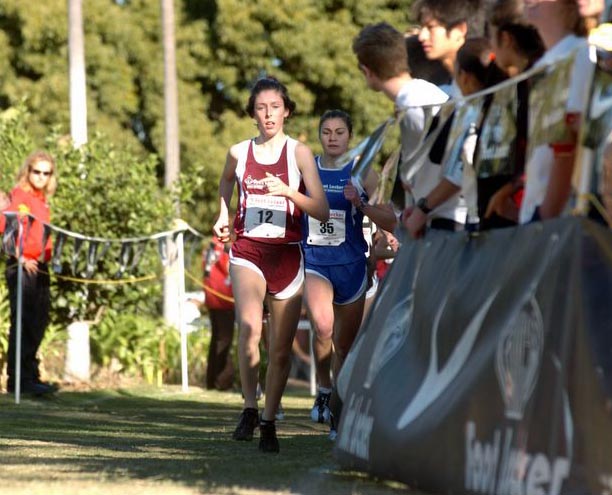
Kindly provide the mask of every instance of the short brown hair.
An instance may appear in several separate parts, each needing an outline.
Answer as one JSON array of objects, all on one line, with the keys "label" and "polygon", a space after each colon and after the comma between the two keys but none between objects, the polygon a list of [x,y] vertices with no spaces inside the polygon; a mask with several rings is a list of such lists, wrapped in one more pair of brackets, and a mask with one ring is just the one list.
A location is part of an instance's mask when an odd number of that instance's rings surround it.
[{"label": "short brown hair", "polygon": [[353,41],[352,48],[360,64],[368,68],[378,77],[385,80],[408,72],[407,54],[406,49],[404,35],[387,23],[383,22],[378,24],[368,25],[364,27]]}]

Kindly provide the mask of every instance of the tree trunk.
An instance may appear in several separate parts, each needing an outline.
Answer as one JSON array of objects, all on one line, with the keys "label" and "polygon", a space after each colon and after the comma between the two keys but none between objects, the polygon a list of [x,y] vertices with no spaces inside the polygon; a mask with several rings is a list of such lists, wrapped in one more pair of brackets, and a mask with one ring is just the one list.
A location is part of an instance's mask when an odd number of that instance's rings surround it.
[{"label": "tree trunk", "polygon": [[[177,81],[175,51],[174,20],[174,9],[173,0],[161,0],[164,61],[164,89],[165,123],[165,179],[164,184],[166,188],[171,188],[178,177],[180,169],[179,154],[179,145]],[[176,301],[181,282],[177,274],[182,273],[176,265],[181,256],[172,257],[164,278],[164,317],[166,322],[180,328],[180,315],[179,306],[183,301]],[[179,216],[179,207],[178,202],[175,206],[175,214]],[[173,253],[175,246],[169,246],[168,252]],[[169,244],[173,241],[168,239]]]},{"label": "tree trunk", "polygon": [[69,57],[70,79],[70,104],[71,126],[71,136],[75,147],[79,147],[87,142],[87,113],[86,86],[83,25],[82,12],[82,0],[68,0],[69,16]]},{"label": "tree trunk", "polygon": [[173,0],[161,0],[163,36],[164,66],[164,89],[165,123],[165,186],[170,188],[178,177],[180,171],[179,154],[179,138],[176,65],[174,26],[174,13]]}]

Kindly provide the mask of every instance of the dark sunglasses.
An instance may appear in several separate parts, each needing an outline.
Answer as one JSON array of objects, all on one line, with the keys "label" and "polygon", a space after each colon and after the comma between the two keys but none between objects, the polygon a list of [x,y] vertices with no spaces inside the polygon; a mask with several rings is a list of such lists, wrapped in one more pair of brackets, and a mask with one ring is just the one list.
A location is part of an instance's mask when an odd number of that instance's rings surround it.
[{"label": "dark sunglasses", "polygon": [[44,171],[35,169],[31,169],[30,172],[31,173],[35,175],[42,175],[45,177],[52,175],[52,172],[50,171]]}]

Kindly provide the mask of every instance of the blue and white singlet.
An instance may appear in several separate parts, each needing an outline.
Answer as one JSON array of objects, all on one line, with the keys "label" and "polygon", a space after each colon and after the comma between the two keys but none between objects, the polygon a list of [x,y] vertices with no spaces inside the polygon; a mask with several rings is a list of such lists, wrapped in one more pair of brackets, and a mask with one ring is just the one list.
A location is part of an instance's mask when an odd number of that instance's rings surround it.
[{"label": "blue and white singlet", "polygon": [[[351,179],[352,161],[341,169],[321,167],[321,160],[318,155],[315,159],[322,184],[329,203],[330,213],[329,220],[325,223],[303,214],[303,245],[305,258],[308,263],[323,265],[341,265],[363,259],[368,248],[362,230],[363,213],[354,207],[351,202],[345,199],[343,192],[344,187]],[[367,200],[365,193],[361,195],[366,202]]]}]

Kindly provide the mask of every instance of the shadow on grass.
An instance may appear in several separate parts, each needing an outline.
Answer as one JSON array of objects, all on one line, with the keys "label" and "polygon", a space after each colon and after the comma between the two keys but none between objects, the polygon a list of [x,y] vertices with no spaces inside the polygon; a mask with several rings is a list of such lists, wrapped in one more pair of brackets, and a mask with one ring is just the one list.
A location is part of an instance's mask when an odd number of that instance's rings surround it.
[{"label": "shadow on grass", "polygon": [[325,426],[310,423],[308,411],[312,398],[284,396],[285,419],[277,424],[281,449],[280,456],[259,453],[256,437],[253,442],[237,442],[230,439],[241,408],[240,394],[214,392],[197,392],[182,394],[176,389],[136,389],[131,390],[80,392],[61,392],[56,398],[45,400],[24,399],[20,405],[15,405],[12,396],[0,396],[0,466],[13,468],[10,473],[21,473],[29,480],[43,477],[38,471],[58,473],[60,481],[64,475],[68,483],[73,476],[84,476],[90,479],[169,481],[209,494],[218,490],[290,491],[294,493],[317,493],[392,494],[406,489],[340,471],[333,459]]}]

